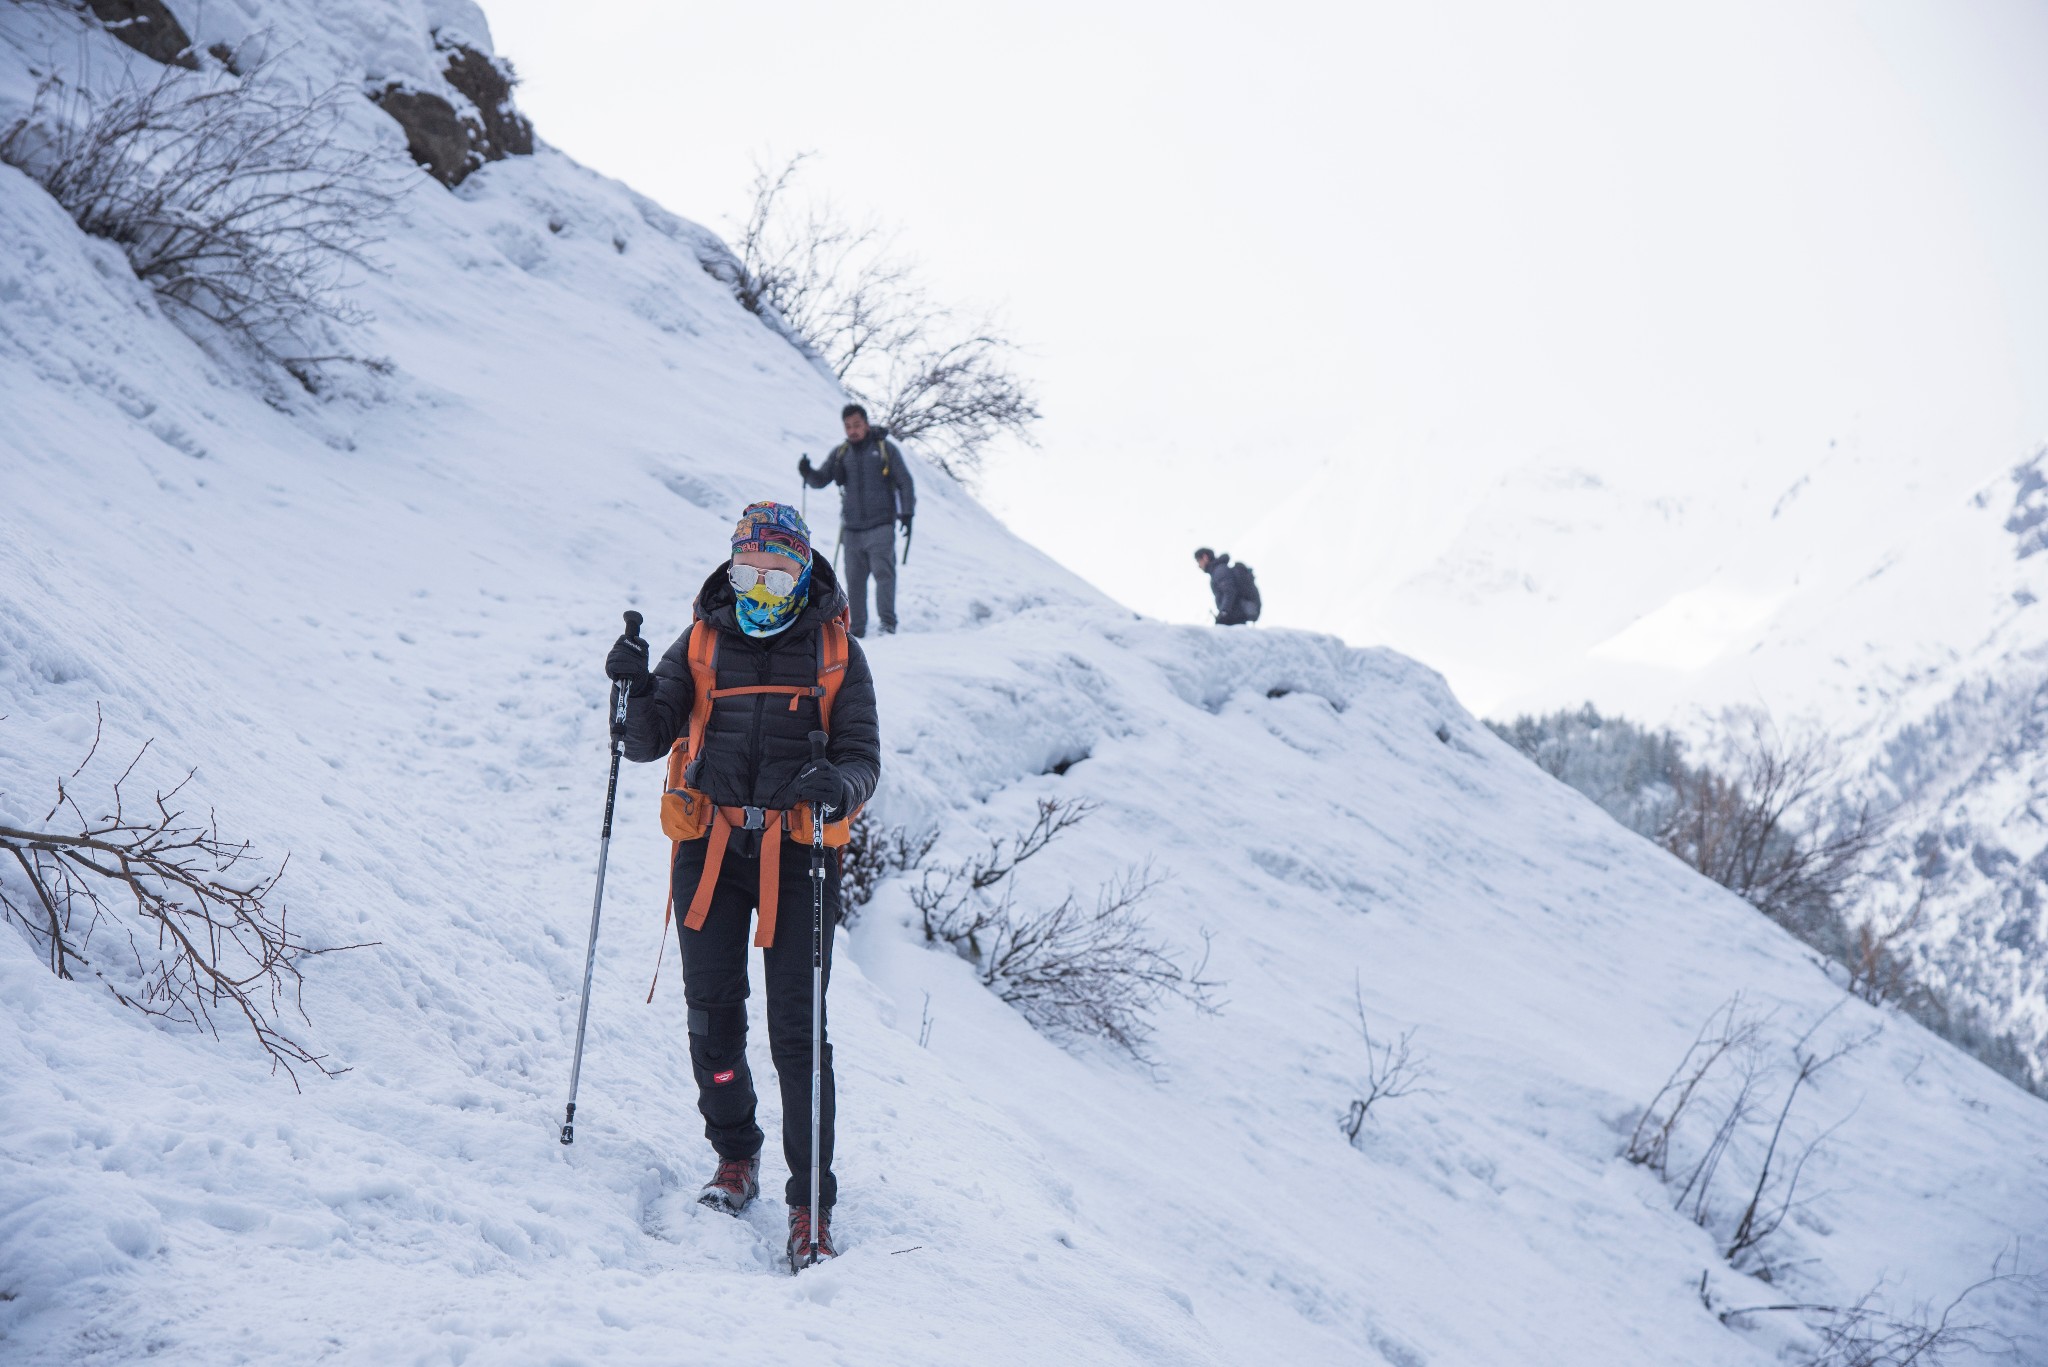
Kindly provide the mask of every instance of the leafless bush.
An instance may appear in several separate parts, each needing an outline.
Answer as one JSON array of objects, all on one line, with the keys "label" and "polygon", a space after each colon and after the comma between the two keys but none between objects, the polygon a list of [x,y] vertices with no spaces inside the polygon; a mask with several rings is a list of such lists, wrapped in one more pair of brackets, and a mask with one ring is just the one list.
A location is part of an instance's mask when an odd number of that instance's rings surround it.
[{"label": "leafless bush", "polygon": [[1848,798],[1852,776],[1832,740],[1809,726],[1779,727],[1762,708],[1732,709],[1721,714],[1702,759],[1691,762],[1685,742],[1670,730],[1646,728],[1587,706],[1488,726],[1547,772],[1588,796],[1623,824],[1660,844],[1697,870],[1745,898],[1805,943],[1846,967],[1853,991],[1867,1000],[1896,1002],[1956,1039],[1931,993],[1918,980],[1906,946],[1919,924],[1917,908],[1888,923],[1857,912],[1879,878],[1877,859],[1898,810]]},{"label": "leafless bush", "polygon": [[349,148],[340,133],[357,94],[340,85],[320,92],[292,84],[265,63],[243,74],[164,67],[148,82],[132,78],[108,92],[46,79],[31,111],[0,136],[0,158],[36,178],[86,232],[119,243],[136,273],[177,313],[217,326],[306,380],[307,369],[332,360],[378,365],[331,353],[331,325],[349,325],[366,317],[348,296],[352,275],[366,267],[377,223],[392,211],[402,190],[381,154]]},{"label": "leafless bush", "polygon": [[1809,943],[1842,958],[1841,911],[1851,900],[1888,828],[1888,815],[1870,803],[1838,805],[1848,775],[1838,749],[1824,734],[1812,730],[1785,732],[1762,709],[1735,709],[1723,716],[1721,737],[1724,754],[1720,766],[1674,766],[1670,776],[1677,801],[1656,838],[1692,867],[1738,894]]},{"label": "leafless bush", "polygon": [[1899,1003],[1913,1008],[1933,1005],[1933,996],[1920,981],[1903,946],[1923,924],[1928,888],[1923,884],[1912,905],[1885,926],[1873,917],[1857,922],[1847,960],[1850,991],[1870,1004]]},{"label": "leafless bush", "polygon": [[1058,836],[1092,815],[1095,806],[1085,800],[1051,798],[1039,800],[1034,824],[1020,835],[989,839],[987,851],[955,864],[928,872],[910,896],[921,917],[926,941],[944,941],[963,951],[963,955],[978,962],[985,951],[978,936],[991,925],[995,909],[976,896],[1004,882],[1021,864],[1046,849]]},{"label": "leafless bush", "polygon": [[1854,1111],[1804,1141],[1787,1148],[1780,1163],[1781,1149],[1787,1145],[1786,1126],[1801,1090],[1835,1064],[1874,1042],[1883,1028],[1878,1025],[1861,1034],[1841,1038],[1825,1051],[1810,1046],[1811,1039],[1833,1013],[1831,1008],[1790,1049],[1795,1068],[1759,1166],[1750,1195],[1723,1255],[1734,1265],[1752,1257],[1764,1240],[1775,1234],[1798,1205],[1799,1183],[1808,1162],[1853,1115]]},{"label": "leafless bush", "polygon": [[982,982],[1045,1033],[1064,1040],[1087,1037],[1106,1040],[1142,1061],[1152,1013],[1168,997],[1183,999],[1206,1013],[1219,1009],[1212,992],[1219,984],[1203,977],[1209,955],[1187,968],[1152,938],[1137,906],[1160,885],[1148,866],[1132,869],[1101,887],[1091,906],[1070,894],[1048,910],[1019,911],[1009,879],[1017,868],[1095,810],[1088,802],[1041,798],[1033,825],[1015,837],[992,839],[986,852],[956,864],[929,870],[912,894],[927,941],[947,944],[975,965]]},{"label": "leafless bush", "polygon": [[1979,1357],[2010,1354],[2017,1346],[2010,1337],[1981,1321],[1959,1318],[1966,1299],[1996,1285],[2021,1285],[2040,1297],[2042,1280],[2038,1275],[2005,1270],[2003,1257],[1990,1276],[1965,1289],[1938,1312],[1929,1304],[1918,1305],[1905,1312],[1893,1312],[1886,1304],[1882,1281],[1850,1304],[1794,1303],[1729,1308],[1716,1312],[1723,1323],[1738,1325],[1750,1317],[1767,1314],[1795,1314],[1815,1336],[1816,1346],[1797,1360],[1799,1367],[1937,1367],[1965,1351]]},{"label": "leafless bush", "polygon": [[[1801,1139],[1790,1124],[1798,1098],[1824,1071],[1876,1040],[1882,1026],[1841,1038],[1824,1050],[1811,1043],[1835,1011],[1825,1012],[1789,1046],[1772,1044],[1768,1017],[1746,1010],[1739,993],[1715,1011],[1634,1126],[1623,1156],[1657,1174],[1673,1193],[1673,1206],[1702,1227],[1726,1230],[1723,1257],[1768,1282],[1772,1267],[1761,1247],[1803,1203],[1801,1185],[1805,1170],[1850,1116]],[[1744,1205],[1731,1224],[1723,1222],[1713,1195],[1723,1164],[1740,1149],[1755,1156]],[[1774,1106],[1766,1100],[1783,1076],[1784,1093]]]},{"label": "leafless bush", "polygon": [[914,837],[903,825],[883,827],[864,809],[854,817],[841,868],[840,898],[842,923],[850,926],[886,878],[919,868],[939,838],[936,829]]},{"label": "leafless bush", "polygon": [[[192,772],[137,813],[130,810],[123,790],[150,747],[146,743],[107,791],[108,809],[89,817],[73,786],[98,754],[98,734],[84,762],[57,786],[56,799],[36,830],[0,826],[0,842],[23,878],[17,889],[0,879],[0,911],[23,927],[58,977],[71,979],[88,970],[121,1002],[146,1014],[204,1029],[218,1038],[217,1011],[241,1018],[269,1057],[297,1083],[296,1063],[332,1076],[342,1071],[280,1027],[277,1017],[285,1004],[304,1021],[300,962],[316,952],[286,927],[286,908],[272,897],[285,866],[263,874],[249,844],[222,835],[212,811],[200,823],[175,805]],[[132,961],[132,969],[93,955],[96,936]]]},{"label": "leafless bush", "polygon": [[1431,1075],[1426,1055],[1413,1047],[1414,1028],[1404,1031],[1392,1042],[1376,1043],[1373,1039],[1362,999],[1362,987],[1355,979],[1354,994],[1358,1022],[1366,1053],[1366,1072],[1361,1096],[1354,1098],[1339,1123],[1349,1141],[1355,1143],[1374,1107],[1380,1102],[1432,1091],[1426,1084]]},{"label": "leafless bush", "polygon": [[708,258],[704,268],[732,290],[742,306],[778,324],[826,365],[844,388],[899,440],[914,441],[954,477],[969,480],[979,471],[988,445],[1005,434],[1031,443],[1031,427],[1040,417],[1033,394],[1014,368],[1015,346],[991,319],[938,305],[919,281],[915,268],[896,251],[893,236],[872,224],[854,225],[827,203],[791,204],[790,187],[808,154],[799,154],[777,171],[757,168],[748,218],[740,228],[732,255]]},{"label": "leafless bush", "polygon": [[1672,1138],[1697,1101],[1704,1105],[1705,1088],[1724,1064],[1739,1071],[1760,1048],[1766,1019],[1745,1010],[1740,992],[1735,994],[1709,1017],[1668,1079],[1640,1114],[1623,1154],[1632,1163],[1649,1168],[1662,1180],[1669,1181]]}]

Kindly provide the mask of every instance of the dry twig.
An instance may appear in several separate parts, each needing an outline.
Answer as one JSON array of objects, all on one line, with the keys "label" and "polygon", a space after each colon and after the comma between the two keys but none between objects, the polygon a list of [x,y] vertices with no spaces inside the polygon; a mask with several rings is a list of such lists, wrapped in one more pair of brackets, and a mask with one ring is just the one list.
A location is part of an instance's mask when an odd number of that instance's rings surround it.
[{"label": "dry twig", "polygon": [[[131,810],[125,788],[150,747],[146,743],[109,789],[110,809],[89,817],[72,787],[98,752],[98,730],[82,765],[58,783],[56,799],[36,830],[0,826],[0,847],[10,854],[29,896],[0,879],[0,909],[22,926],[59,976],[70,979],[89,969],[123,1005],[219,1035],[216,1012],[242,1019],[271,1060],[298,1083],[294,1065],[309,1065],[329,1076],[343,1072],[278,1024],[285,1004],[303,1020],[301,961],[317,953],[287,927],[285,906],[271,899],[288,860],[264,874],[250,844],[223,835],[211,810],[201,822],[176,804],[195,769],[168,790],[159,790],[140,812]],[[129,952],[132,972],[94,958],[94,940],[101,935]],[[61,814],[73,830],[54,827]]]},{"label": "dry twig", "polygon": [[1411,1027],[1389,1043],[1374,1043],[1363,1002],[1361,982],[1354,978],[1354,997],[1359,1027],[1366,1051],[1366,1072],[1362,1096],[1354,1098],[1339,1123],[1348,1140],[1355,1143],[1374,1107],[1380,1102],[1417,1094],[1435,1094],[1426,1084],[1431,1075],[1426,1055],[1415,1049],[1412,1042],[1417,1030]]}]

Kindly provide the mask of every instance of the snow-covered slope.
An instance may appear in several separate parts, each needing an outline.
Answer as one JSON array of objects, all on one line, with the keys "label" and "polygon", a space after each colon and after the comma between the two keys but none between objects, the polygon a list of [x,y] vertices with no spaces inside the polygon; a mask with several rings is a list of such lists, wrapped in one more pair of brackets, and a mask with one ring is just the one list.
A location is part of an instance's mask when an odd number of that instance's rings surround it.
[{"label": "snow-covered slope", "polygon": [[[149,782],[198,764],[193,793],[272,856],[289,849],[292,920],[314,945],[368,944],[308,966],[309,1038],[352,1071],[294,1092],[235,1031],[218,1041],[150,1023],[87,983],[57,981],[12,929],[0,950],[0,1336],[8,1362],[753,1362],[821,1355],[849,1363],[1047,1362],[1766,1363],[1788,1341],[1786,1325],[1724,1326],[1704,1304],[1850,1299],[1887,1274],[1887,1300],[1947,1299],[2048,1216],[2041,1104],[1911,1025],[1844,999],[1792,941],[1510,753],[1415,662],[1304,633],[1175,628],[1137,618],[1031,549],[927,470],[900,636],[873,642],[887,744],[882,818],[941,832],[940,860],[1021,826],[1040,796],[1088,798],[1100,812],[1027,871],[1020,899],[1048,903],[1148,859],[1168,880],[1146,907],[1159,937],[1224,981],[1220,1015],[1163,1009],[1148,1070],[1104,1050],[1051,1044],[911,928],[904,887],[888,885],[844,939],[832,1001],[841,1075],[841,1260],[794,1280],[776,1272],[780,1211],[771,1200],[737,1223],[691,1203],[706,1168],[672,977],[650,1007],[664,858],[650,769],[624,777],[576,1146],[557,1144],[604,779],[601,657],[627,605],[668,636],[747,499],[797,495],[794,458],[829,441],[839,396],[698,268],[701,232],[547,150],[485,166],[452,194],[421,178],[362,296],[393,370],[361,398],[264,397],[170,326],[109,245],[86,238],[30,180],[0,167],[0,816],[35,820],[106,712],[109,755],[154,737]],[[1619,1152],[1632,1122],[1712,1010],[1739,991],[1791,1035],[1885,1032],[1806,1094],[1797,1128],[1847,1121],[1808,1175],[1817,1197],[1772,1249],[1782,1285],[1751,1284],[1716,1253],[1756,1149],[1738,1145],[1706,1233]],[[434,24],[485,25],[466,5],[308,1],[268,8],[309,67],[348,81],[422,54]],[[1431,1090],[1380,1104],[1355,1146],[1337,1128],[1366,1068],[1353,993],[1380,1034],[1415,1029]],[[2032,1328],[2030,1305],[2006,1287],[1972,1304],[2015,1334]],[[365,103],[351,134],[404,153],[385,117]],[[0,92],[19,97],[32,56],[0,45]]]}]

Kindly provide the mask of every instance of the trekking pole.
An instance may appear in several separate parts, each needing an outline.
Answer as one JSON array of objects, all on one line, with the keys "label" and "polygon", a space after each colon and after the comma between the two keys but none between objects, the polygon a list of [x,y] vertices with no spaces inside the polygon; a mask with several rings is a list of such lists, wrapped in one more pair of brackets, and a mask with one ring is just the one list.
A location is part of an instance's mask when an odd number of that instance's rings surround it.
[{"label": "trekking pole", "polygon": [[906,566],[914,528],[911,523],[905,522],[904,529],[903,550],[899,561]]},{"label": "trekking pole", "polygon": [[[808,527],[808,515],[807,510],[809,483],[808,478],[802,478],[803,487],[801,493],[801,513]],[[808,458],[807,452],[802,455],[801,459],[807,463]]]},{"label": "trekking pole", "polygon": [[[619,770],[624,744],[628,689],[625,683],[616,681],[612,684],[610,716],[610,770],[601,836],[600,853],[592,911],[568,1099],[559,1141],[564,1145],[573,1144],[573,1127],[593,975],[595,953]],[[643,619],[639,612],[627,610],[624,615],[627,638],[638,639]]]},{"label": "trekking pole", "polygon": [[[820,1150],[822,1103],[822,1066],[825,918],[825,863],[824,818],[834,809],[821,803],[812,811],[813,971],[812,1054],[810,1141],[810,1191],[811,1205],[809,1266],[819,1262],[819,1233],[822,1216],[820,1182]],[[828,736],[823,730],[809,733],[813,764],[826,763]]]}]

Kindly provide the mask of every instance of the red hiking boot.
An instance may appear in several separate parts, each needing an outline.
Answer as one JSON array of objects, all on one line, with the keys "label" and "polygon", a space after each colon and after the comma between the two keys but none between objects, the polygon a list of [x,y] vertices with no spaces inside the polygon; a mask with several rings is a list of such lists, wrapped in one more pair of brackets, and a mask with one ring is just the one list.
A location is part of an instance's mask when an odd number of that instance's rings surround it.
[{"label": "red hiking boot", "polygon": [[831,1241],[829,1208],[818,1223],[815,1255],[812,1246],[811,1207],[799,1206],[789,1209],[789,1235],[787,1255],[793,1274],[805,1267],[837,1256],[837,1251]]},{"label": "red hiking boot", "polygon": [[722,1160],[712,1178],[701,1188],[699,1204],[737,1216],[758,1194],[759,1155],[747,1158]]}]

